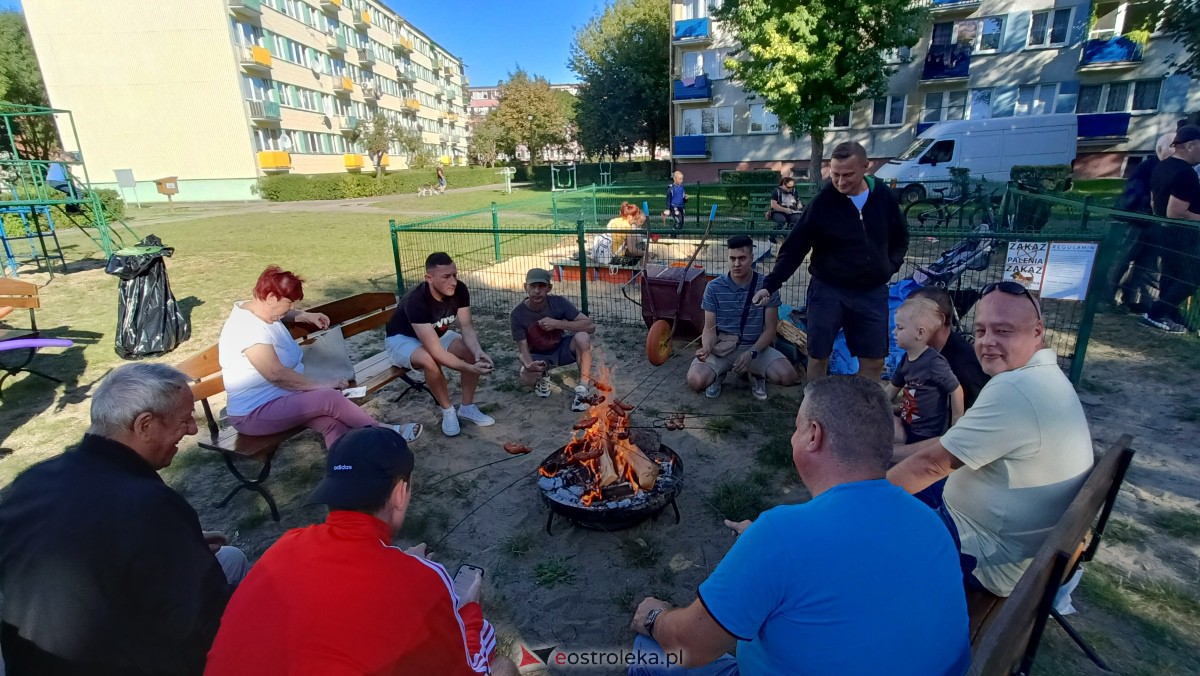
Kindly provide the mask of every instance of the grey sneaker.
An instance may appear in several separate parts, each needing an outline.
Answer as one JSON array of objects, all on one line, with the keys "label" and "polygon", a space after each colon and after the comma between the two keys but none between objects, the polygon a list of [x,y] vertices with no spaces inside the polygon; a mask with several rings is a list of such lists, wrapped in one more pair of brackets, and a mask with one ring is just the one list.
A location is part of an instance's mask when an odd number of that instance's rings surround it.
[{"label": "grey sneaker", "polygon": [[711,399],[715,399],[719,397],[721,393],[723,384],[723,377],[718,377],[705,391],[705,396]]},{"label": "grey sneaker", "polygon": [[1148,313],[1142,317],[1142,324],[1165,332],[1171,334],[1180,334],[1187,333],[1186,327],[1174,321],[1169,318],[1157,319],[1152,318]]},{"label": "grey sneaker", "polygon": [[755,399],[760,401],[764,401],[768,398],[766,386],[766,379],[750,375],[751,391]]},{"label": "grey sneaker", "polygon": [[475,404],[469,405],[462,405],[457,408],[458,417],[472,422],[482,427],[490,426],[495,423],[495,419],[479,410]]},{"label": "grey sneaker", "polygon": [[537,396],[543,398],[551,396],[551,383],[549,377],[542,377],[537,382],[534,389]]},{"label": "grey sneaker", "polygon": [[577,385],[574,389],[574,397],[571,410],[575,412],[581,412],[587,410],[590,405],[582,400],[589,395],[589,389],[584,385]]}]

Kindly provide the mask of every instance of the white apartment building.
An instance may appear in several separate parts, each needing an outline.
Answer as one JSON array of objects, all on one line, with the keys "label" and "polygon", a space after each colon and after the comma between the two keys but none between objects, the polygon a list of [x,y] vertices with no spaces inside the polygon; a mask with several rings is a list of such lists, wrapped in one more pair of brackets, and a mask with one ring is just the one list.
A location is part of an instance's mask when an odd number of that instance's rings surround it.
[{"label": "white apartment building", "polygon": [[[831,120],[825,140],[826,159],[837,141],[854,140],[863,143],[875,165],[901,153],[921,131],[942,120],[1064,113],[1077,114],[1079,134],[1075,174],[1080,177],[1120,176],[1152,151],[1157,136],[1175,129],[1176,120],[1200,108],[1200,83],[1174,69],[1180,48],[1151,24],[1165,0],[917,0],[929,4],[934,25],[914,48],[889,55],[896,69],[885,97],[862,101],[847,114]],[[722,62],[737,45],[708,14],[715,0],[672,0],[673,36],[672,155],[690,180],[715,181],[722,170],[772,169],[804,176],[810,165],[809,137],[794,138],[752,93],[730,80]]]},{"label": "white apartment building", "polygon": [[[79,135],[81,153],[96,187],[116,187],[115,171],[130,168],[138,182],[137,196],[143,201],[156,199],[153,179],[177,175],[181,200],[253,200],[257,179],[268,173],[374,172],[374,167],[353,134],[379,115],[421,136],[426,152],[446,163],[467,163],[466,82],[462,62],[382,3],[366,0],[23,0],[24,11],[52,106],[72,111]],[[384,160],[390,169],[406,168],[407,156],[396,143]]]}]

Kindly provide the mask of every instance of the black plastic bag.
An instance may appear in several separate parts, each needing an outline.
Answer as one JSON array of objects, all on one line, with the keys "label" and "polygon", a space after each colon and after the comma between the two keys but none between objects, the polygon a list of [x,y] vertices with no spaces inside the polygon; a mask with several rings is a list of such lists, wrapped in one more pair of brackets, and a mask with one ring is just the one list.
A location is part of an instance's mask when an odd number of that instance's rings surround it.
[{"label": "black plastic bag", "polygon": [[190,325],[180,310],[170,288],[164,258],[173,255],[175,249],[163,246],[160,238],[150,234],[135,246],[115,252],[108,261],[106,273],[120,277],[117,331],[115,341],[115,352],[124,359],[132,359],[170,352],[190,337]]}]

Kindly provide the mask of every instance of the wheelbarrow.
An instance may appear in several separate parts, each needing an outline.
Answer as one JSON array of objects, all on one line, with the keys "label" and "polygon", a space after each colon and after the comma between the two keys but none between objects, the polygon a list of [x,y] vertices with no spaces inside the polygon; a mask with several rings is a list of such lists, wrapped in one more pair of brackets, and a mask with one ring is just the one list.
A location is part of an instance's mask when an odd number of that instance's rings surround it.
[{"label": "wheelbarrow", "polygon": [[661,365],[669,359],[673,340],[677,337],[691,340],[701,335],[704,325],[704,313],[700,306],[707,280],[703,269],[692,266],[696,257],[707,242],[713,227],[718,207],[713,203],[707,226],[700,241],[683,267],[646,263],[641,275],[634,278],[640,280],[642,303],[632,299],[627,292],[628,285],[622,287],[622,293],[628,299],[641,307],[643,319],[649,329],[646,344],[646,356],[652,365]]}]

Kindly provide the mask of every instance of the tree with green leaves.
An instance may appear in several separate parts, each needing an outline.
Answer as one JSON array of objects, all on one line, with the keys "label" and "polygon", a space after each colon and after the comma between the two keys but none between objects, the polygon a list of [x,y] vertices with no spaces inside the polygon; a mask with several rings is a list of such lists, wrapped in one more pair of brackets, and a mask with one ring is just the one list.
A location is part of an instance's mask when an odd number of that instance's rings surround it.
[{"label": "tree with green leaves", "polygon": [[398,138],[397,128],[382,114],[376,113],[370,122],[365,122],[356,127],[349,136],[351,142],[360,143],[376,169],[377,178],[382,177],[384,169],[382,165],[382,158],[388,151],[392,142]]},{"label": "tree with green leaves", "polygon": [[505,136],[506,132],[498,119],[490,115],[475,116],[472,122],[472,129],[470,154],[478,164],[494,167],[499,155],[506,146]]},{"label": "tree with green leaves", "polygon": [[566,143],[569,126],[568,112],[561,103],[545,78],[530,75],[518,67],[517,71],[511,74],[508,81],[500,84],[500,94],[498,106],[489,116],[504,130],[501,138],[504,152],[514,156],[517,145],[525,145],[530,152],[531,162],[535,164],[544,149]]},{"label": "tree with green leaves", "polygon": [[[49,106],[45,87],[23,15],[17,12],[0,12],[0,102],[33,106]],[[59,145],[52,115],[29,115],[12,118],[18,127],[12,131],[20,143],[22,156],[28,159],[49,159],[51,154]],[[4,129],[0,133],[8,134]]]},{"label": "tree with green leaves", "polygon": [[1162,19],[1163,32],[1168,35],[1185,48],[1186,52],[1175,56],[1175,65],[1185,72],[1193,75],[1200,74],[1200,0],[1176,0],[1165,4]]},{"label": "tree with green leaves", "polygon": [[885,51],[914,46],[929,26],[928,10],[909,0],[811,0],[801,3],[790,0],[725,0],[720,8],[714,9],[713,16],[741,45],[725,63],[733,78],[760,97],[770,111],[797,136],[808,134],[811,140],[811,176],[815,184],[820,182],[825,130],[834,115],[847,112],[859,101],[884,95],[893,69],[886,64]]},{"label": "tree with green leaves", "polygon": [[638,142],[647,142],[652,157],[657,146],[664,142],[669,132],[670,57],[671,41],[670,0],[616,0],[576,32],[568,65],[581,79],[577,111],[578,139],[588,154],[613,158],[632,149]]}]

